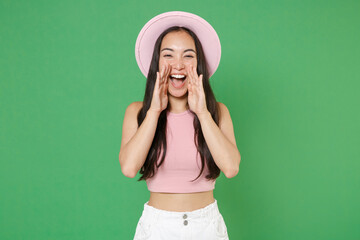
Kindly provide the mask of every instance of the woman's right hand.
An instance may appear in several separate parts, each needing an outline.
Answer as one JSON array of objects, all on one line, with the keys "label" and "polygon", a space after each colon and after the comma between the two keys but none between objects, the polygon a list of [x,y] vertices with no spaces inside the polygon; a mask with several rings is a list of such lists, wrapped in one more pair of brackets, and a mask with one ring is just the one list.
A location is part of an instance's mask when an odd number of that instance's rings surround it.
[{"label": "woman's right hand", "polygon": [[168,101],[167,91],[168,91],[169,78],[171,71],[171,65],[166,64],[163,68],[162,68],[160,73],[158,72],[157,71],[157,76],[153,92],[152,101],[149,110],[156,112],[160,114],[167,107]]}]

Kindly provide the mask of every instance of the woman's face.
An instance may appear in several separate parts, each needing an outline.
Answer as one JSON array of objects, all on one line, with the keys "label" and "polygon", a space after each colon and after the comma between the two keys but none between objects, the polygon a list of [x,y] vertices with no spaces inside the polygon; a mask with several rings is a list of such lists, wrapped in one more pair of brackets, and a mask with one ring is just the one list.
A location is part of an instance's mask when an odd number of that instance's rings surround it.
[{"label": "woman's face", "polygon": [[[165,64],[171,66],[169,80],[168,90],[171,95],[176,96],[180,96],[184,95],[187,91],[188,79],[187,81],[188,72],[187,66],[197,67],[197,55],[194,41],[188,33],[183,31],[177,32],[171,32],[166,35],[163,39],[160,47],[159,68],[159,73]],[[185,80],[178,79],[174,79],[171,75],[185,75]]]}]

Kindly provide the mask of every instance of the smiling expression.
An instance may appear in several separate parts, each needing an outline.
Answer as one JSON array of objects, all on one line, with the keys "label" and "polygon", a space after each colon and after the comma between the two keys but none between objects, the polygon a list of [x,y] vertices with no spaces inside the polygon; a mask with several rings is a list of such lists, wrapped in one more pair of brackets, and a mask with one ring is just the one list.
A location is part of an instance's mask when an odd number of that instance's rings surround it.
[{"label": "smiling expression", "polygon": [[160,47],[159,66],[159,70],[166,64],[171,66],[170,75],[175,74],[181,75],[185,75],[185,82],[181,88],[175,88],[172,83],[169,78],[168,92],[174,96],[180,96],[184,95],[187,91],[187,87],[188,83],[187,76],[188,75],[186,66],[191,66],[197,67],[197,60],[196,49],[194,41],[192,37],[186,32],[182,31],[176,32],[171,32],[166,35],[163,39]]}]

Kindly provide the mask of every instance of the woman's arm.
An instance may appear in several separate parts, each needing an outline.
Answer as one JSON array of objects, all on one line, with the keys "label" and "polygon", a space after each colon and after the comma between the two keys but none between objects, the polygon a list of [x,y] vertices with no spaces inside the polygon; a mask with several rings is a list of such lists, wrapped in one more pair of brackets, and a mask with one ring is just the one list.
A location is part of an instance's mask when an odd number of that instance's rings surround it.
[{"label": "woman's arm", "polygon": [[208,147],[213,157],[215,162],[222,172],[229,178],[236,176],[239,170],[239,165],[241,160],[241,156],[236,144],[231,117],[229,112],[226,106],[222,103],[218,102],[221,111],[220,116],[219,126],[215,123],[210,113],[207,110],[204,114],[198,115],[204,137]]},{"label": "woman's arm", "polygon": [[147,114],[140,127],[138,127],[137,118],[138,112],[142,106],[142,102],[134,102],[128,106],[125,112],[124,120],[123,125],[121,147],[119,155],[119,159],[122,171],[124,175],[131,178],[135,177],[137,173],[144,163],[149,150],[154,138],[159,116],[159,113],[154,111],[148,110]]}]

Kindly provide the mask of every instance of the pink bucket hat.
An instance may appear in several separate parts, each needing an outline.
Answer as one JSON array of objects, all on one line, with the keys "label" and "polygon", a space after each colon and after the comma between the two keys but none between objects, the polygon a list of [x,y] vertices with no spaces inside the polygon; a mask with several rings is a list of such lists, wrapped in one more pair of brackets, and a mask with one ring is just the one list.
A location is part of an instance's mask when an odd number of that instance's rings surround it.
[{"label": "pink bucket hat", "polygon": [[135,46],[135,54],[137,63],[142,73],[147,77],[153,53],[155,43],[160,34],[169,27],[176,26],[186,27],[193,31],[197,36],[201,43],[207,63],[209,73],[209,77],[214,74],[219,64],[221,56],[221,47],[219,38],[213,27],[204,19],[192,13],[180,11],[173,11],[160,14],[154,17],[145,24],[138,35]]}]

